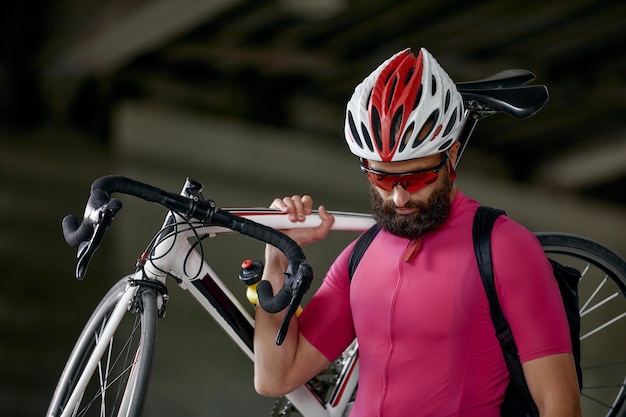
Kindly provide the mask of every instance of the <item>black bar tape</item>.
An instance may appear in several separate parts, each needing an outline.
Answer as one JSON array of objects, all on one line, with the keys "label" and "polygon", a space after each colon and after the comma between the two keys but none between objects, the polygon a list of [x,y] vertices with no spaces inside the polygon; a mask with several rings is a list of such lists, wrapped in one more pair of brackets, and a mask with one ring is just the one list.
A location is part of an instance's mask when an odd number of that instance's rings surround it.
[{"label": "black bar tape", "polygon": [[81,225],[77,217],[73,215],[68,215],[63,219],[62,224],[62,228],[64,237],[66,241],[69,245],[73,247],[78,246],[82,242],[89,239],[93,231],[93,227],[86,223]]},{"label": "black bar tape", "polygon": [[286,286],[283,286],[275,297],[273,294],[273,289],[269,281],[261,280],[257,286],[257,293],[260,306],[268,313],[278,313],[287,307],[292,297]]}]

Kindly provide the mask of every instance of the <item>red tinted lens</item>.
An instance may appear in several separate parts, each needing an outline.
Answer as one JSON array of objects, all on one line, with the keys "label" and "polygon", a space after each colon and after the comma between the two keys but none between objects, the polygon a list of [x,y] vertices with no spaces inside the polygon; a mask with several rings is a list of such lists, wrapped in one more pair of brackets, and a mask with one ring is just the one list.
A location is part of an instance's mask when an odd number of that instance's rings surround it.
[{"label": "red tinted lens", "polygon": [[368,172],[366,173],[370,182],[376,186],[386,191],[392,191],[397,183],[410,192],[414,192],[436,181],[439,174],[433,171],[427,171],[429,172],[411,174],[399,176],[397,175],[387,175]]},{"label": "red tinted lens", "polygon": [[[447,154],[443,154],[439,164],[431,168],[411,173],[401,174],[390,174],[383,172],[374,170],[369,168],[366,160],[360,159],[361,168],[366,174],[370,182],[374,185],[388,192],[392,191],[395,186],[399,184],[408,191],[412,193],[417,191],[436,181],[441,170],[447,163],[449,159]],[[455,171],[450,163],[449,168],[449,176],[450,182],[454,182],[456,175]]]}]

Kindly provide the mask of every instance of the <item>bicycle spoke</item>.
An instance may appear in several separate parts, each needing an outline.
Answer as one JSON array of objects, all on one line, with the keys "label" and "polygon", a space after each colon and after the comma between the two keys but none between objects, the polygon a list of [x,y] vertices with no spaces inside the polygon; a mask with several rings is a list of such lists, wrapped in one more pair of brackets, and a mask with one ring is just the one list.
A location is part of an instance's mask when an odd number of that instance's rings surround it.
[{"label": "bicycle spoke", "polygon": [[125,373],[131,370],[135,364],[135,362],[133,362],[120,372],[120,374],[106,385],[101,387],[103,388],[102,389],[94,394],[94,396],[90,402],[89,402],[85,408],[85,410],[88,410],[90,405],[91,405],[98,399],[102,397],[102,393],[112,386],[122,378],[123,378]]},{"label": "bicycle spoke", "polygon": [[597,389],[595,390],[603,389],[607,389],[622,388],[625,386],[623,385],[616,384],[614,385],[604,385],[590,386],[586,386],[585,389],[588,390],[592,390]]},{"label": "bicycle spoke", "polygon": [[620,295],[619,292],[616,292],[602,300],[583,312],[582,310],[581,313],[581,317],[582,317],[596,309],[607,303],[613,299],[614,299]]},{"label": "bicycle spoke", "polygon": [[614,362],[589,366],[584,367],[583,370],[584,371],[595,369],[599,369],[603,368],[620,366],[622,365],[626,365],[626,361],[621,361],[619,362]]},{"label": "bicycle spoke", "polygon": [[[101,409],[101,417],[106,417],[106,392],[107,382],[110,374],[111,366],[111,358],[113,350],[113,345],[114,337],[109,342],[109,347],[107,351],[107,357],[105,369],[106,371],[103,376],[100,370],[100,377]],[[101,371],[101,361],[100,361],[98,366]]]},{"label": "bicycle spoke", "polygon": [[72,411],[72,416],[77,416],[78,411],[82,402],[82,394],[81,397],[77,403],[73,412]]},{"label": "bicycle spoke", "polygon": [[584,335],[580,337],[581,341],[613,324],[625,317],[626,317],[626,312],[625,312],[601,325],[592,330],[588,332]]},{"label": "bicycle spoke", "polygon": [[[608,277],[606,275],[604,278],[599,284],[580,309],[581,316],[582,316],[587,313],[586,312],[587,307],[592,301],[595,297],[600,291],[606,283],[608,281]],[[588,269],[589,268],[589,264],[588,263],[587,268]],[[584,277],[583,273],[581,275]]]},{"label": "bicycle spoke", "polygon": [[[123,393],[137,360],[139,349],[133,354],[132,348],[136,333],[140,328],[140,321],[137,315],[134,322],[130,334],[126,339],[121,347],[120,352],[114,355],[114,349],[115,337],[110,340],[105,359],[98,362],[98,388],[94,393],[91,399],[85,404],[81,408],[82,400],[78,403],[73,415],[77,417],[83,417],[98,400],[100,404],[100,417],[105,417],[114,415],[116,411],[115,406]],[[93,337],[96,345],[100,340],[100,336],[106,324],[106,319],[101,324],[100,329],[94,332]],[[117,384],[114,400],[110,401],[110,395],[106,396],[107,390],[115,385]],[[115,377],[111,379],[115,369],[120,366],[118,364],[125,364]],[[112,409],[107,413],[107,404],[112,404]],[[126,378],[126,383],[119,382]]]},{"label": "bicycle spoke", "polygon": [[112,385],[122,378],[126,378],[124,382],[117,385],[117,390],[113,404],[119,405],[118,401],[124,394],[126,386],[131,379],[132,372],[137,361],[140,347],[140,345],[137,346],[135,353],[131,360],[133,342],[135,338],[136,332],[140,327],[140,323],[137,316],[136,318],[130,335],[126,340],[115,362],[114,366],[116,366],[123,354],[123,359],[120,363],[127,364],[120,372],[119,374],[111,384]]},{"label": "bicycle spoke", "polygon": [[583,392],[582,391],[581,396],[595,403],[607,408],[608,410],[612,410],[613,409],[613,405],[609,404],[589,395],[588,393]]}]

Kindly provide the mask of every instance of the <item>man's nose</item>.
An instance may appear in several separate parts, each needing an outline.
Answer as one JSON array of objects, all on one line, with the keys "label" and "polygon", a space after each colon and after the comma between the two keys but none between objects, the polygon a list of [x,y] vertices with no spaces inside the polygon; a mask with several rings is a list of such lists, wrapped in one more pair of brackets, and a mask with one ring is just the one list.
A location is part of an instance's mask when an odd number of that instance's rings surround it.
[{"label": "man's nose", "polygon": [[403,207],[409,202],[411,198],[411,194],[400,184],[395,184],[393,191],[393,200],[396,207]]}]

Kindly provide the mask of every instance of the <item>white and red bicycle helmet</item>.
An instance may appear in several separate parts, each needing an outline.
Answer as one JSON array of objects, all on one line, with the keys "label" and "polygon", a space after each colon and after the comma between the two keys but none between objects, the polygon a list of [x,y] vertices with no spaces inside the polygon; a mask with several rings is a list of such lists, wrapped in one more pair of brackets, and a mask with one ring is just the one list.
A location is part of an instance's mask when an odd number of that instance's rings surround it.
[{"label": "white and red bicycle helmet", "polygon": [[465,115],[462,98],[453,81],[428,51],[422,48],[416,57],[409,49],[401,51],[384,62],[361,83],[356,88],[347,105],[345,124],[345,137],[352,153],[361,158],[378,161],[399,161],[429,156],[447,150],[458,136],[463,125]]}]

